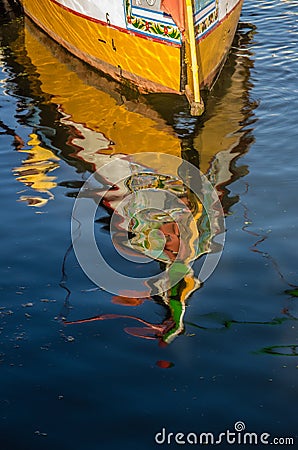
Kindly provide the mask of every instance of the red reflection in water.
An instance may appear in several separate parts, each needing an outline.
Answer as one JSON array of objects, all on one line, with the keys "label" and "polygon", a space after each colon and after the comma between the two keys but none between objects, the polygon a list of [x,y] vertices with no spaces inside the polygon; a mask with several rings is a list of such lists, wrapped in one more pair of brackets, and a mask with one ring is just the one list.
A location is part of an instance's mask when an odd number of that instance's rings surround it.
[{"label": "red reflection in water", "polygon": [[160,360],[156,362],[156,365],[160,368],[166,369],[170,368],[174,366],[174,363],[173,363],[169,361],[164,360]]}]

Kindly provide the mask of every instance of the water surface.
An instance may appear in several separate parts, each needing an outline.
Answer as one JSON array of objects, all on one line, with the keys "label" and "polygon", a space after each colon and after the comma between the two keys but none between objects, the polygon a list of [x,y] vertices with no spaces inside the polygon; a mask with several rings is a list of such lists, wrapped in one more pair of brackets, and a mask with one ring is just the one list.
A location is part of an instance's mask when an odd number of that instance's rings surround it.
[{"label": "water surface", "polygon": [[[174,96],[139,97],[133,92],[124,90],[68,55],[22,17],[14,19],[4,15],[1,27],[0,139],[1,159],[1,310],[1,394],[0,399],[2,448],[6,450],[63,449],[82,449],[155,448],[154,435],[164,427],[170,432],[223,432],[234,429],[235,422],[244,421],[247,431],[286,437],[297,437],[297,252],[297,98],[297,1],[245,1],[237,36],[228,61],[216,85],[206,99],[206,112],[202,118],[190,118],[186,102]],[[182,280],[171,304],[159,297],[147,299],[111,294],[99,289],[85,276],[71,248],[70,221],[74,201],[81,186],[94,170],[116,155],[124,154],[134,161],[137,152],[163,152],[189,161],[201,170],[216,187],[226,218],[226,243],[220,263],[211,277],[202,285],[196,283],[198,258],[189,277]],[[108,228],[116,201],[113,196],[99,207],[95,233],[115,265],[118,261],[109,245]],[[147,161],[147,174],[134,182],[148,186],[173,186],[178,167],[167,167],[167,183],[158,176],[166,170]],[[137,249],[146,230],[141,221],[132,226]],[[175,328],[175,302],[181,303],[182,328]],[[170,236],[174,239],[176,230],[163,219]],[[202,219],[201,228],[206,243],[210,237]],[[170,328],[174,338],[167,346],[165,337]],[[187,193],[186,198],[191,206],[194,200]],[[190,229],[188,239],[194,238]]]}]

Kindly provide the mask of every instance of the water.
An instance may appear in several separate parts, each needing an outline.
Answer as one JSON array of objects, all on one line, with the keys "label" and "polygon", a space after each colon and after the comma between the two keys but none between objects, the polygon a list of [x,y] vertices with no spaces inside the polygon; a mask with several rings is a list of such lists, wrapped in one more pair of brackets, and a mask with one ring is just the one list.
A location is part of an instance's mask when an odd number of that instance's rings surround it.
[{"label": "water", "polygon": [[[244,422],[247,432],[270,433],[269,443],[274,437],[295,437],[297,447],[297,284],[297,129],[297,25],[298,1],[246,1],[244,6],[237,38],[226,66],[216,86],[206,99],[206,113],[201,119],[190,118],[185,100],[170,96],[150,96],[145,99],[110,82],[65,53],[21,17],[15,20],[3,15],[1,27],[1,210],[2,214],[0,339],[1,381],[1,450],[64,449],[155,449],[155,434],[165,428],[167,433],[232,432],[237,421]],[[216,187],[226,216],[226,243],[220,262],[212,276],[201,286],[195,283],[200,258],[194,263],[194,272],[180,282],[178,292],[168,307],[160,296],[150,300],[127,294],[113,295],[98,289],[85,275],[75,257],[71,245],[70,226],[73,204],[80,188],[95,168],[113,159],[112,154],[130,154],[129,160],[142,166],[147,174],[137,178],[136,183],[160,183],[158,161],[146,160],[135,153],[164,151],[171,157],[180,156],[198,166]],[[113,211],[125,193],[117,199],[112,196],[102,203],[97,213],[95,232],[111,262],[121,270],[120,255],[112,253],[108,225]],[[139,246],[147,227],[140,221],[131,225],[135,246]],[[185,330],[176,330],[173,310],[182,304],[180,313]],[[170,182],[176,184],[177,166],[166,167]],[[169,328],[175,338],[169,345],[164,344]],[[202,235],[211,240],[202,220]],[[111,171],[106,173],[107,179],[117,175]],[[191,206],[194,200],[187,194],[186,199]],[[150,269],[153,273],[159,265],[155,262]],[[186,239],[193,239],[191,228]],[[133,270],[128,264],[122,271]],[[169,227],[164,217],[160,222]]]}]

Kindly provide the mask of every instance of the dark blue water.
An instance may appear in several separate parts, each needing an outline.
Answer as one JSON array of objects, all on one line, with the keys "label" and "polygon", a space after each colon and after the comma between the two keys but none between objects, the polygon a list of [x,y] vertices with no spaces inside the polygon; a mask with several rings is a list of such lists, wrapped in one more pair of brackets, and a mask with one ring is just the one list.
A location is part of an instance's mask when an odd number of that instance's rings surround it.
[{"label": "dark blue water", "polygon": [[[99,83],[94,72],[70,58],[42,36],[38,38],[44,50],[33,51],[24,37],[24,20],[3,16],[1,26],[0,123],[1,187],[1,238],[0,330],[1,392],[0,396],[1,450],[69,449],[80,450],[156,448],[155,434],[165,428],[167,433],[213,432],[214,436],[234,430],[234,423],[243,421],[246,432],[269,433],[268,443],[275,437],[293,437],[298,445],[297,428],[298,318],[297,295],[298,276],[297,239],[298,140],[297,121],[298,100],[297,83],[298,1],[253,1],[247,0],[244,5],[240,27],[228,62],[216,86],[206,99],[206,114],[198,120],[190,117],[184,100],[151,96],[146,101],[146,110],[159,126],[149,126],[150,139],[157,147],[161,130],[181,144],[183,158],[199,166],[217,187],[226,216],[226,243],[220,263],[211,277],[189,297],[184,318],[184,330],[170,345],[161,345],[162,339],[140,339],[124,329],[143,325],[135,317],[152,324],[163,325],[170,311],[160,300],[121,299],[99,289],[85,276],[71,248],[70,219],[75,197],[80,187],[94,169],[92,146],[78,152],[79,129],[90,130],[90,117],[95,120],[93,129],[102,140],[111,138],[105,130],[123,126],[122,152],[131,146],[120,111],[136,111],[143,127],[143,99],[137,99],[129,92],[121,110],[103,103],[97,107],[107,111],[92,117],[90,102],[81,97],[91,88],[102,92],[106,82]],[[46,80],[49,47],[58,72],[50,72],[66,90],[61,92]],[[99,236],[107,236],[104,226],[110,211],[101,208]],[[74,321],[112,314],[119,317],[66,325],[64,321]],[[79,67],[82,85],[67,84]],[[116,87],[106,98],[124,99],[124,94]],[[67,76],[58,70],[64,58],[67,62]],[[180,448],[181,444],[164,444],[158,447]],[[73,100],[80,121],[70,109]],[[226,441],[221,448],[231,447]],[[242,442],[234,446],[246,448]]]}]

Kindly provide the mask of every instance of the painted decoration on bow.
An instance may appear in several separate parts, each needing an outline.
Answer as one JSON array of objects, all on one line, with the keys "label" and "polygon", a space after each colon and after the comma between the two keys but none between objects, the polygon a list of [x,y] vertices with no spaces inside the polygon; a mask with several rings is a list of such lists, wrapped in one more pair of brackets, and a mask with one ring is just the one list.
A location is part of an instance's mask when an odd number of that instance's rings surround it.
[{"label": "painted decoration on bow", "polygon": [[194,9],[194,14],[195,34],[196,38],[200,38],[205,34],[210,31],[210,30],[218,21],[219,16],[218,11],[218,0],[195,0]]},{"label": "painted decoration on bow", "polygon": [[127,29],[148,37],[171,42],[180,45],[181,39],[181,32],[171,16],[161,9],[161,0],[125,0],[126,12]]}]

